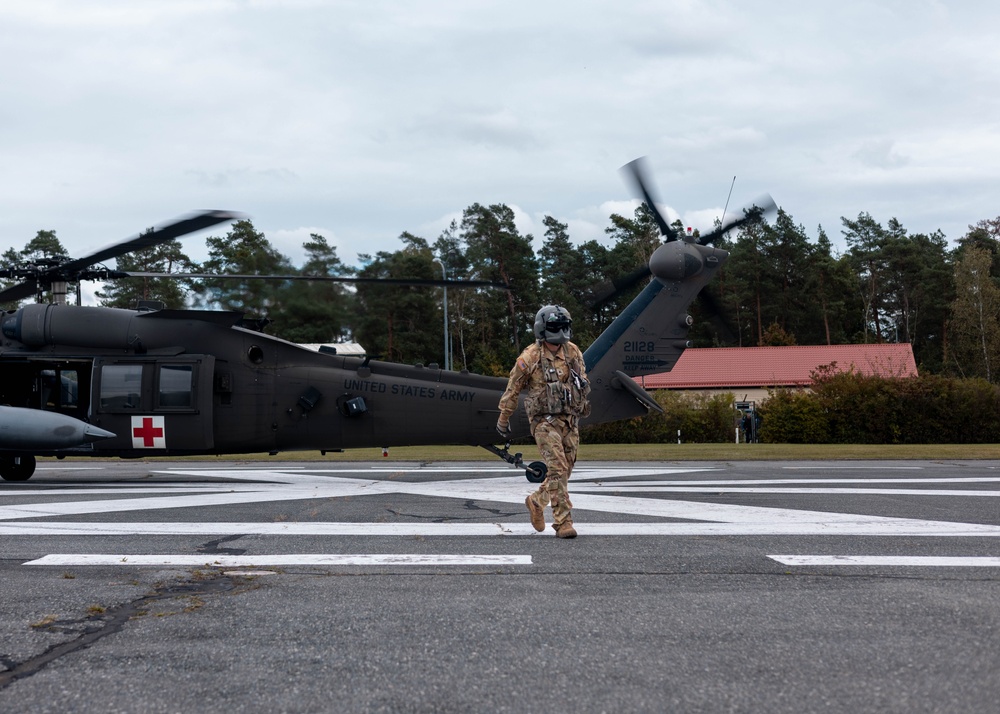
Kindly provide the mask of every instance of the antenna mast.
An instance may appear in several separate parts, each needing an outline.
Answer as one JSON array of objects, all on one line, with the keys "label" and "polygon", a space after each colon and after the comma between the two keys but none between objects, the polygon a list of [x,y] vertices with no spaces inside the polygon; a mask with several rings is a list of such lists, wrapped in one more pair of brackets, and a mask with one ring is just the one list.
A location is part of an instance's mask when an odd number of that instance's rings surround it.
[{"label": "antenna mast", "polygon": [[736,176],[734,175],[731,185],[729,193],[724,209],[723,214],[720,220],[720,226],[725,225],[725,217],[731,197],[734,186],[736,180]]}]

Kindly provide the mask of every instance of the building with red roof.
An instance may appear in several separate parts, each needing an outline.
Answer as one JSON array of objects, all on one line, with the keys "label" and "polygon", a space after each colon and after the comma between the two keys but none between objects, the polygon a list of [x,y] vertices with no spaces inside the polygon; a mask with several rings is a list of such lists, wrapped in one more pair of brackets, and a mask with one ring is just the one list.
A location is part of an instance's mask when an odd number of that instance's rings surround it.
[{"label": "building with red roof", "polygon": [[825,365],[836,371],[853,371],[860,374],[893,377],[918,376],[911,345],[907,343],[727,348],[686,348],[671,372],[634,377],[645,390],[665,389],[692,390],[708,393],[724,391],[733,393],[738,401],[761,401],[767,397],[768,390],[778,387],[808,388],[812,381],[811,374]]}]

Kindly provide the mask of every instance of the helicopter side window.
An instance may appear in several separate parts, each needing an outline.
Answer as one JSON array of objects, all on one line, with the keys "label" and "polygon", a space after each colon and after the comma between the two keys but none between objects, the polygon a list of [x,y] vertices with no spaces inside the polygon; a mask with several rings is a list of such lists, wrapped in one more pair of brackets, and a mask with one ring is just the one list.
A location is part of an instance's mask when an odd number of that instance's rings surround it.
[{"label": "helicopter side window", "polygon": [[60,370],[60,406],[64,408],[75,408],[79,406],[79,376],[77,370]]},{"label": "helicopter side window", "polygon": [[43,409],[54,410],[59,406],[55,401],[58,395],[57,382],[57,374],[55,370],[49,369],[41,370],[40,376],[41,388],[40,400]]},{"label": "helicopter side window", "polygon": [[193,392],[193,365],[160,365],[158,380],[158,406],[163,407],[184,407],[188,408],[192,406]]},{"label": "helicopter side window", "polygon": [[58,410],[71,410],[79,407],[79,377],[76,369],[44,369],[39,372],[38,388],[40,392],[40,401],[42,409],[57,411]]},{"label": "helicopter side window", "polygon": [[102,409],[130,409],[139,410],[140,404],[142,369],[142,365],[125,364],[127,365],[103,365],[101,375],[100,404]]},{"label": "helicopter side window", "polygon": [[42,408],[49,410],[73,409],[79,406],[79,379],[77,370],[63,369],[45,369],[40,372],[41,382],[41,398]]}]

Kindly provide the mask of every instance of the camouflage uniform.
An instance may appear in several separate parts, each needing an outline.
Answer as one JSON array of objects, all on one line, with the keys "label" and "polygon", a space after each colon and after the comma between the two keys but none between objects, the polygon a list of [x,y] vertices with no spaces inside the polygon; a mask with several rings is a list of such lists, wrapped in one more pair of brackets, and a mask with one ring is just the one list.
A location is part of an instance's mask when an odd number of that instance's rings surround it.
[{"label": "camouflage uniform", "polygon": [[556,531],[565,522],[571,523],[571,504],[568,492],[568,480],[576,460],[579,443],[579,417],[589,415],[590,408],[587,396],[590,390],[582,354],[577,346],[571,342],[565,343],[554,353],[540,341],[523,350],[511,371],[507,388],[499,403],[501,422],[507,422],[517,407],[519,394],[526,386],[528,390],[525,406],[531,430],[547,468],[547,478],[530,497],[541,507],[551,504]]}]

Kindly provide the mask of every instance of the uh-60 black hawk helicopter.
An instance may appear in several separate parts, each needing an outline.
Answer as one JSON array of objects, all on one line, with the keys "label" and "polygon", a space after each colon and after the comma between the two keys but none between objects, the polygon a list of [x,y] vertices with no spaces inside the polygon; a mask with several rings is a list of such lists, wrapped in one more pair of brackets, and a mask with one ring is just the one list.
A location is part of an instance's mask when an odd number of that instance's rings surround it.
[{"label": "uh-60 black hawk helicopter", "polygon": [[[496,446],[497,407],[506,379],[417,365],[403,365],[362,357],[319,352],[241,326],[242,313],[216,311],[159,309],[130,310],[57,304],[30,304],[0,315],[0,420],[0,477],[12,481],[25,481],[34,473],[37,456],[112,456],[123,457],[272,453],[297,450],[339,451],[347,448],[445,444],[481,446],[523,469],[531,482],[544,479],[544,463],[523,464],[519,456]],[[711,244],[744,218],[696,240],[677,236],[658,211],[638,160],[625,167],[652,212],[665,240],[645,266],[607,288],[603,300],[651,275],[649,284],[584,353],[591,389],[592,414],[583,422],[594,424],[640,416],[661,407],[631,378],[670,370],[688,344],[689,306],[729,255]],[[164,274],[118,272],[92,267],[102,261],[239,217],[230,212],[212,211],[196,214],[77,260],[0,270],[0,276],[23,281],[0,291],[0,302],[24,299],[45,289],[64,294],[66,282],[121,277],[158,277]],[[528,420],[520,408],[511,423],[514,437],[528,435]],[[397,281],[451,285],[451,281]]]}]

